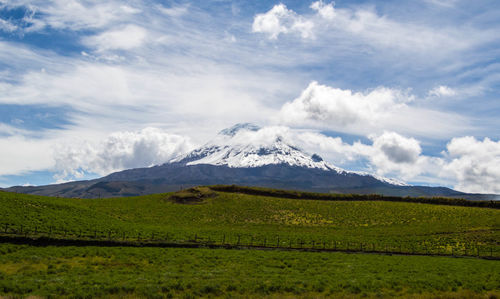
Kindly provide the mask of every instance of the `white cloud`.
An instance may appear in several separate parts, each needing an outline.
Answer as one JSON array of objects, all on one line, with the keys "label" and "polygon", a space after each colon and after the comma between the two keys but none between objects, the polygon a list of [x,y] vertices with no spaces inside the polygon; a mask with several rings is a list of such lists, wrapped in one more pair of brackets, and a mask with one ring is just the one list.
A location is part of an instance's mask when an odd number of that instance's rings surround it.
[{"label": "white cloud", "polygon": [[54,162],[51,148],[54,140],[48,139],[32,139],[17,135],[1,138],[0,139],[0,147],[1,151],[0,160],[0,176],[5,175],[17,175],[37,170],[51,168],[54,164]]},{"label": "white cloud", "polygon": [[[339,137],[330,137],[319,133],[303,132],[296,136],[302,147],[320,154],[328,161],[339,166],[343,167],[354,164],[357,170],[366,171],[393,178],[407,180],[412,180],[424,174],[432,173],[436,171],[435,162],[432,158],[422,155],[420,144],[416,139],[402,136],[394,132],[384,132],[383,134],[369,136],[373,144],[366,144],[359,141],[350,144],[346,143]],[[362,161],[366,161],[366,165],[364,167]]]},{"label": "white cloud", "polygon": [[454,96],[458,93],[455,90],[447,86],[441,85],[439,86],[438,86],[429,91],[428,94],[429,96],[442,97]]},{"label": "white cloud", "polygon": [[[434,134],[438,136],[448,135],[466,127],[467,120],[455,115],[450,115],[434,110],[413,106],[412,103],[416,98],[404,91],[382,87],[363,93],[331,87],[312,82],[302,93],[298,98],[283,105],[279,114],[281,122],[288,125],[317,127],[339,131],[366,135],[374,133],[381,133],[385,130],[390,130],[420,135],[427,134]],[[462,122],[459,127],[459,118]],[[420,125],[415,126],[416,122]]]},{"label": "white cloud", "polygon": [[270,39],[276,39],[281,33],[299,33],[302,38],[309,38],[313,37],[312,32],[314,25],[311,21],[306,20],[293,11],[288,9],[284,4],[280,3],[264,14],[257,14],[254,18],[252,29],[253,32],[263,33],[268,34]]},{"label": "white cloud", "polygon": [[392,132],[385,132],[384,134],[372,138],[373,142],[373,146],[382,152],[388,160],[392,162],[397,164],[406,163],[408,164],[416,162],[418,158],[422,151],[419,143],[416,139],[412,138],[406,138],[396,133]]},{"label": "white cloud", "polygon": [[468,192],[476,192],[483,193],[487,192],[494,193],[500,193],[500,141],[495,142],[488,138],[481,141],[473,137],[469,136],[468,137],[454,138],[447,144],[447,154],[451,161],[444,167],[443,171],[448,172],[454,176],[459,183],[455,186],[458,190]]},{"label": "white cloud", "polygon": [[310,8],[316,11],[318,15],[325,19],[332,20],[335,18],[336,14],[334,9],[333,2],[331,3],[326,4],[321,0],[319,1],[313,2],[310,6]]},{"label": "white cloud", "polygon": [[6,20],[0,18],[0,30],[9,33],[11,33],[17,30],[18,28],[17,26]]},{"label": "white cloud", "polygon": [[[27,130],[26,130],[0,122],[0,136],[4,135],[7,136],[23,135],[27,135],[31,132]],[[14,119],[13,121],[13,125],[22,124],[22,120],[18,119]]]},{"label": "white cloud", "polygon": [[389,175],[390,177],[403,179],[408,181],[424,176],[431,176],[435,177],[436,173],[439,169],[442,162],[442,159],[422,155],[422,150],[419,141],[413,138],[409,138],[398,134],[394,132],[384,132],[383,134],[375,136],[371,136],[372,144],[369,148],[365,147],[361,149],[360,154],[366,156],[376,173],[382,175]]},{"label": "white cloud", "polygon": [[[432,53],[433,57],[441,53],[447,53],[468,48],[485,39],[492,40],[492,36],[488,33],[476,31],[472,32],[471,28],[465,27],[460,29],[449,27],[434,28],[417,24],[400,22],[383,15],[379,15],[373,8],[360,6],[353,8],[335,8],[333,2],[327,3],[320,1],[311,2],[310,8],[314,13],[300,15],[289,9],[283,4],[276,5],[266,13],[254,15],[253,32],[267,33],[271,39],[276,39],[281,34],[300,33],[302,38],[318,37],[327,44],[349,41],[365,43],[371,46],[385,49],[389,48],[402,50],[413,53]],[[293,30],[296,23],[308,24],[302,30]]]},{"label": "white cloud", "polygon": [[177,135],[168,133],[164,130],[156,128],[146,128],[137,132],[118,132],[111,134],[103,140],[97,142],[87,141],[66,141],[65,146],[60,146],[55,149],[55,164],[54,168],[57,173],[56,179],[63,180],[74,178],[80,178],[86,173],[96,173],[100,175],[106,175],[112,172],[133,168],[146,167],[164,163],[176,156],[185,153],[193,147],[190,139]]},{"label": "white cloud", "polygon": [[147,32],[144,28],[134,25],[130,24],[122,28],[106,31],[97,35],[93,36],[89,36],[84,38],[83,43],[88,46],[97,49],[97,51],[116,50],[130,50],[142,46],[146,40],[147,36]]},{"label": "white cloud", "polygon": [[298,98],[291,102],[286,103],[282,108],[281,113],[282,119],[286,122],[291,123],[310,120],[327,123],[336,126],[346,126],[357,123],[361,121],[366,121],[373,124],[390,111],[395,109],[412,99],[398,91],[384,88],[378,88],[366,94],[358,93],[354,93],[349,90],[344,90],[321,85],[316,82],[311,82]]},{"label": "white cloud", "polygon": [[27,31],[38,31],[48,26],[57,29],[64,29],[79,30],[92,28],[96,29],[103,28],[115,22],[124,20],[128,17],[141,12],[138,8],[126,5],[121,1],[89,1],[67,0],[37,1],[18,1],[6,5],[10,7],[18,7],[23,6],[29,8],[32,13],[26,16],[24,21],[30,25],[24,29]]}]

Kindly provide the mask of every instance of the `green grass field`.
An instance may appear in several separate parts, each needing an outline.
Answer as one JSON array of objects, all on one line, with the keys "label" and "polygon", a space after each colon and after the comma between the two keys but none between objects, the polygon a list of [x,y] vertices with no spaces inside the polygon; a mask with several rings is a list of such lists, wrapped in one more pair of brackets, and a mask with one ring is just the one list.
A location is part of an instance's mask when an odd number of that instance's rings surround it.
[{"label": "green grass field", "polygon": [[300,200],[219,192],[217,196],[196,204],[180,204],[173,201],[165,194],[126,198],[94,199],[78,199],[52,198],[6,193],[0,193],[0,221],[18,227],[22,225],[24,230],[51,231],[54,233],[93,236],[97,231],[101,237],[113,236],[117,238],[152,238],[167,238],[181,240],[197,238],[222,242],[234,243],[239,237],[241,242],[276,244],[279,237],[281,246],[287,246],[291,241],[294,246],[299,242],[320,244],[325,243],[330,247],[334,241],[340,247],[353,246],[360,244],[382,250],[386,248],[406,251],[460,253],[475,254],[478,246],[484,255],[489,254],[500,256],[500,210],[496,209],[407,203],[403,202]]},{"label": "green grass field", "polygon": [[465,258],[406,256],[392,256],[368,254],[322,253],[249,250],[199,249],[121,248],[79,247],[32,247],[25,245],[2,244],[0,248],[0,293],[7,295],[69,296],[82,298],[115,296],[146,297],[228,297],[302,297],[374,297],[379,298],[406,297],[423,298],[441,296],[452,298],[494,298],[500,294],[499,262]]},{"label": "green grass field", "polygon": [[[218,297],[300,297],[363,296],[388,298],[396,296],[423,298],[439,296],[446,298],[500,296],[500,261],[450,257],[371,254],[349,254],[337,252],[309,252],[274,250],[245,250],[166,248],[37,246],[0,244],[0,295],[17,296],[36,295],[44,297],[59,295],[82,297],[106,296],[155,297]],[[200,201],[189,202],[189,193],[178,193],[176,201],[168,194],[123,198],[95,199],[52,198],[0,192],[0,234],[7,232],[35,236],[46,236],[49,231],[54,238],[86,239],[145,240],[149,239],[190,240],[194,238],[234,244],[240,239],[240,243],[286,247],[297,247],[300,239],[304,247],[351,248],[361,246],[378,251],[388,248],[393,251],[465,255],[500,256],[500,209],[401,202],[304,200],[219,192]]]}]

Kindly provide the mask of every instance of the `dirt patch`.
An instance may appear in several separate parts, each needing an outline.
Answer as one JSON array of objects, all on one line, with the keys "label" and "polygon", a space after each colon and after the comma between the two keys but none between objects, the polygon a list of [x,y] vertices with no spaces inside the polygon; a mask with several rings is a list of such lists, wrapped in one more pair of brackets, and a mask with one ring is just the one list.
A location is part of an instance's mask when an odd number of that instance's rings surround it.
[{"label": "dirt patch", "polygon": [[205,202],[207,198],[212,198],[217,196],[216,192],[215,192],[210,189],[206,187],[195,187],[179,191],[173,194],[169,198],[169,200],[173,201],[180,204],[201,204]]}]

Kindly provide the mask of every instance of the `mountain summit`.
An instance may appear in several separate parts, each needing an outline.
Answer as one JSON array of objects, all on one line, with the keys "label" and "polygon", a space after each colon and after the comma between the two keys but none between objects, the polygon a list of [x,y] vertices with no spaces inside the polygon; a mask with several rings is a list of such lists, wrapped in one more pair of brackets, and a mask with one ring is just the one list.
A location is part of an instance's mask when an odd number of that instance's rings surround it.
[{"label": "mountain summit", "polygon": [[6,190],[43,195],[71,197],[90,197],[129,196],[166,192],[197,185],[232,184],[321,192],[352,193],[372,193],[401,196],[462,196],[467,195],[444,187],[431,187],[409,186],[401,182],[365,173],[344,170],[325,161],[318,154],[309,154],[296,147],[293,143],[279,127],[261,128],[253,124],[244,123],[222,130],[210,141],[201,147],[161,165],[145,168],[130,169],[114,173],[96,180],[71,182],[70,183],[32,187],[13,187]]},{"label": "mountain summit", "polygon": [[327,171],[335,171],[342,174],[345,171],[326,162],[317,154],[309,155],[292,145],[284,141],[282,137],[278,135],[274,136],[265,132],[261,134],[255,134],[262,129],[254,124],[245,123],[243,124],[238,124],[230,128],[222,130],[214,139],[203,146],[187,154],[171,160],[170,163],[182,163],[188,166],[194,165],[205,164],[221,166],[222,165],[234,168],[244,168],[261,167],[267,165],[275,165],[284,164],[292,166],[321,169]]},{"label": "mountain summit", "polygon": [[317,169],[336,172],[338,174],[353,174],[371,177],[388,184],[400,186],[408,186],[404,182],[375,175],[365,172],[360,172],[348,171],[324,161],[318,154],[308,154],[303,151],[289,142],[287,142],[283,136],[275,131],[260,127],[254,124],[248,123],[240,123],[219,132],[217,136],[203,146],[188,153],[172,160],[165,164],[174,163],[178,163],[186,166],[199,165],[205,165],[226,166],[232,168],[253,168],[262,167],[268,165],[277,165]]}]

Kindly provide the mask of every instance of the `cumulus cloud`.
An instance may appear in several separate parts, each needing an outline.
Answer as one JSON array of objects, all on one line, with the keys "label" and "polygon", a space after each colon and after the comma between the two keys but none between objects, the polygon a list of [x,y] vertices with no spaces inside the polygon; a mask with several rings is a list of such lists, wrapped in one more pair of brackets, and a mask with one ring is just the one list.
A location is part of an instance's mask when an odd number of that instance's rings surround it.
[{"label": "cumulus cloud", "polygon": [[439,86],[438,86],[429,91],[428,94],[430,96],[438,97],[442,97],[453,96],[457,94],[457,92],[453,89],[447,86],[441,85]]},{"label": "cumulus cloud", "polygon": [[417,179],[422,182],[427,181],[434,184],[438,181],[450,185],[454,182],[449,177],[441,179],[438,176],[444,162],[442,158],[434,157],[430,157],[423,154],[419,141],[414,138],[403,136],[394,132],[387,132],[377,135],[371,135],[367,143],[357,141],[350,144],[345,142],[339,137],[332,137],[316,132],[307,132],[295,131],[294,138],[295,142],[308,151],[318,153],[328,161],[338,166],[350,169],[372,173],[382,176],[409,181]]},{"label": "cumulus cloud", "polygon": [[418,158],[422,151],[419,143],[416,139],[412,138],[406,138],[396,133],[392,132],[386,132],[379,136],[373,138],[373,146],[381,151],[387,158],[389,160],[395,163],[414,163]]},{"label": "cumulus cloud", "polygon": [[83,40],[83,43],[88,46],[97,49],[97,51],[115,50],[128,50],[139,47],[145,42],[147,36],[147,32],[144,28],[134,25],[130,24],[122,28],[106,31],[97,35],[85,37]]},{"label": "cumulus cloud", "polygon": [[379,88],[368,93],[354,93],[349,90],[344,90],[327,86],[312,82],[302,93],[298,98],[291,102],[286,103],[281,110],[281,116],[285,122],[307,121],[310,120],[328,123],[338,126],[345,126],[357,123],[363,120],[372,123],[376,122],[391,110],[397,109],[397,107],[412,99],[405,96],[399,91],[385,88]]},{"label": "cumulus cloud", "polygon": [[189,138],[173,134],[170,134],[163,130],[156,128],[146,128],[137,132],[117,132],[98,142],[82,141],[84,142],[76,142],[59,147],[55,149],[55,164],[54,168],[57,173],[56,178],[62,180],[80,178],[86,173],[95,173],[101,175],[106,175],[112,172],[133,168],[146,167],[164,163],[176,156],[184,153],[193,148],[193,146]]},{"label": "cumulus cloud", "polygon": [[[282,123],[294,126],[299,125],[318,127],[334,130],[366,135],[376,132],[380,133],[386,130],[398,130],[403,133],[422,134],[446,134],[456,131],[459,126],[458,119],[462,119],[462,128],[466,122],[461,117],[454,115],[448,115],[435,110],[426,109],[421,107],[412,106],[415,97],[402,90],[381,87],[363,93],[331,87],[312,82],[301,94],[298,98],[284,104],[279,112],[279,118]],[[419,126],[414,125],[419,122]]]},{"label": "cumulus cloud", "polygon": [[322,0],[314,2],[310,5],[310,8],[316,11],[319,16],[325,19],[332,20],[334,19],[336,15],[335,10],[333,5],[333,1],[332,3],[325,4]]},{"label": "cumulus cloud", "polygon": [[486,137],[482,141],[470,136],[466,137],[454,138],[448,143],[446,153],[451,161],[443,168],[444,172],[448,172],[454,176],[459,183],[455,186],[458,190],[468,192],[476,192],[483,193],[487,192],[494,193],[500,193],[500,141],[494,141]]},{"label": "cumulus cloud", "polygon": [[268,35],[270,39],[276,39],[280,34],[293,33],[298,33],[303,38],[313,38],[312,31],[314,24],[310,21],[298,15],[293,11],[288,9],[284,4],[280,3],[267,12],[262,14],[257,14],[254,18],[252,29],[253,32],[263,33]]},{"label": "cumulus cloud", "polygon": [[376,173],[382,175],[388,175],[395,178],[401,178],[405,180],[412,180],[422,175],[435,176],[436,171],[438,171],[441,163],[440,159],[422,155],[422,150],[419,141],[414,138],[403,136],[394,132],[384,132],[382,135],[370,136],[373,144],[367,148],[366,145],[361,153],[369,162]]}]

